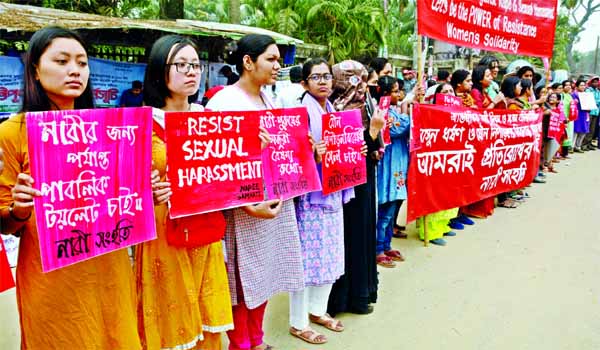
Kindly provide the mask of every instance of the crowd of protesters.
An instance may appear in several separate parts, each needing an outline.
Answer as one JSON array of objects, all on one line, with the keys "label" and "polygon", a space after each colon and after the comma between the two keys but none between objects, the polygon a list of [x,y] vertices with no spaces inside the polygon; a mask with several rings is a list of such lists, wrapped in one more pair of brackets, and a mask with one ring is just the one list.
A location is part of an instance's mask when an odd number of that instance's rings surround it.
[{"label": "crowd of protesters", "polygon": [[[392,268],[405,259],[401,253],[391,248],[392,237],[408,237],[396,223],[400,207],[407,198],[406,184],[409,164],[410,104],[422,100],[435,104],[436,94],[458,95],[465,107],[477,109],[541,109],[544,113],[543,157],[535,182],[544,183],[547,174],[557,172],[557,164],[575,154],[598,149],[598,109],[586,111],[578,104],[581,92],[591,91],[600,107],[599,79],[555,82],[536,89],[533,67],[523,67],[498,81],[499,62],[494,56],[485,56],[473,70],[440,71],[428,90],[418,85],[415,71],[403,69],[403,79],[394,78],[392,66],[386,59],[376,58],[365,64],[349,60],[330,65],[325,59],[313,58],[291,72],[294,85],[274,102],[264,92],[261,87],[274,84],[280,69],[280,54],[274,39],[263,35],[247,35],[238,41],[236,51],[228,54],[228,63],[235,66],[239,77],[230,75],[231,84],[210,96],[206,108],[212,110],[266,110],[280,107],[306,106],[308,112],[312,147],[318,170],[326,147],[321,137],[322,114],[329,112],[359,109],[362,113],[367,181],[363,185],[327,195],[314,191],[291,200],[270,200],[259,204],[186,218],[181,224],[216,238],[211,244],[183,247],[170,244],[167,237],[174,224],[167,214],[171,185],[165,175],[167,163],[163,132],[155,130],[152,141],[152,182],[157,239],[136,246],[134,267],[124,249],[43,274],[32,199],[41,195],[30,173],[24,112],[93,108],[87,50],[77,33],[53,26],[34,33],[25,56],[24,97],[21,113],[0,125],[0,146],[4,153],[4,168],[0,178],[2,233],[18,233],[21,237],[17,277],[17,294],[23,349],[222,349],[221,332],[227,332],[230,350],[273,349],[264,342],[263,321],[267,302],[275,293],[289,292],[289,334],[312,344],[323,344],[329,339],[311,323],[339,333],[346,328],[336,317],[339,313],[371,314],[379,292],[377,266]],[[144,82],[143,104],[154,107],[154,121],[164,129],[165,112],[204,110],[197,102],[202,67],[194,41],[171,34],[156,41],[150,52]],[[492,215],[495,207],[514,208],[528,197],[523,189],[461,207],[444,210],[416,221],[421,240],[427,229],[429,242],[442,246],[464,226],[476,224],[470,217],[484,218]],[[558,111],[568,127],[560,143],[547,136],[550,111]],[[377,107],[379,98],[390,96],[391,106],[386,115]],[[264,149],[271,139],[263,128],[256,131]],[[382,146],[381,129],[390,128],[391,144]]]}]

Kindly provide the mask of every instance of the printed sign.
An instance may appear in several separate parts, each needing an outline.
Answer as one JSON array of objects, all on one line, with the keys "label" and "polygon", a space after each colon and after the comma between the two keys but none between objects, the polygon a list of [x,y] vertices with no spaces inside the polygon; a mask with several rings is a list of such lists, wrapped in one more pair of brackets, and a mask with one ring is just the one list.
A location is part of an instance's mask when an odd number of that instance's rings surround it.
[{"label": "printed sign", "polygon": [[483,50],[542,57],[552,57],[557,16],[557,0],[430,0],[417,0],[418,34],[461,46],[476,48]]},{"label": "printed sign", "polygon": [[581,109],[585,111],[589,111],[597,109],[596,101],[592,92],[579,92],[578,95],[580,103]]},{"label": "printed sign", "polygon": [[341,190],[353,187],[361,184],[366,183],[366,165],[365,158],[361,153],[361,148],[364,142],[362,119],[360,110],[351,110],[348,111],[324,114],[322,118],[322,128],[323,132],[322,139],[325,142],[327,149],[322,161],[323,189],[323,194],[329,194]]},{"label": "printed sign", "polygon": [[143,82],[146,66],[146,64],[130,63],[94,58],[89,58],[90,74],[90,78],[96,107],[118,107],[121,95],[125,90],[130,89],[133,81],[138,80]]},{"label": "printed sign", "polygon": [[261,157],[261,143],[259,137],[260,115],[258,111],[249,112],[174,112],[165,114],[165,127],[167,150],[167,175],[171,182],[172,194],[170,201],[170,218],[182,217],[260,202],[264,200],[263,174]]},{"label": "printed sign", "polygon": [[[379,104],[379,108],[382,112],[386,119],[386,120],[389,118],[388,113],[391,103],[391,96],[382,96],[380,99]],[[390,127],[389,127],[387,122],[386,122],[382,131],[382,137],[384,145],[385,146],[386,146],[392,143],[391,138]]]},{"label": "printed sign", "polygon": [[20,59],[16,57],[0,56],[0,112],[17,112],[21,109],[23,92],[22,88],[23,84],[23,64]]},{"label": "printed sign", "polygon": [[450,106],[462,106],[462,101],[460,97],[454,95],[444,94],[439,94],[439,93],[435,95],[435,101],[437,105]]},{"label": "printed sign", "polygon": [[276,109],[263,111],[260,118],[261,124],[270,134],[271,141],[269,145],[263,152],[263,167],[265,182],[269,199],[275,199],[279,198],[286,200],[310,192],[322,190],[312,147],[309,141],[309,134],[308,115],[305,107],[287,109]]},{"label": "printed sign", "polygon": [[551,111],[548,133],[548,137],[555,139],[559,144],[562,140],[566,126],[564,122],[565,120],[564,113],[561,105],[560,107],[556,108]]},{"label": "printed sign", "polygon": [[43,196],[34,199],[43,271],[49,271],[149,240],[156,238],[151,181],[151,137],[152,127],[151,108],[128,108],[124,109],[105,109],[39,112],[26,114],[31,174]]},{"label": "printed sign", "polygon": [[485,110],[480,111],[469,108],[426,105],[414,105],[414,120],[420,120],[413,132],[420,145],[420,149],[412,150],[408,178],[408,220],[411,221],[419,217],[442,210],[464,206],[495,195],[524,187],[530,183],[537,174],[539,164],[542,133],[542,113],[533,111]]}]

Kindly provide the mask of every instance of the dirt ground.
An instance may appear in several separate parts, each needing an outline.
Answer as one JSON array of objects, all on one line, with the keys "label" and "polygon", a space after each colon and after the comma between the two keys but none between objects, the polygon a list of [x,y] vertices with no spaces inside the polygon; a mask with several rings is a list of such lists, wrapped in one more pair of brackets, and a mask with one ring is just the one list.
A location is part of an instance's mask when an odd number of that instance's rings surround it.
[{"label": "dirt ground", "polygon": [[[430,246],[426,248],[417,240],[413,226],[409,226],[409,240],[394,239],[394,247],[402,251],[407,260],[394,269],[380,268],[380,295],[373,314],[364,316],[345,314],[340,316],[346,327],[345,332],[337,334],[314,325],[330,338],[324,346],[309,345],[288,335],[288,295],[277,295],[269,304],[265,319],[265,341],[282,350],[314,349],[357,350],[380,348],[422,350],[452,349],[471,350],[541,349],[548,350],[600,350],[600,151],[574,155],[572,160],[556,165],[560,174],[548,174],[548,183],[527,188],[531,198],[517,209],[497,208],[495,214],[487,220],[477,220],[476,225],[459,232],[457,236],[448,238],[446,247]],[[0,350],[19,349],[19,329],[14,290],[0,294]]]}]

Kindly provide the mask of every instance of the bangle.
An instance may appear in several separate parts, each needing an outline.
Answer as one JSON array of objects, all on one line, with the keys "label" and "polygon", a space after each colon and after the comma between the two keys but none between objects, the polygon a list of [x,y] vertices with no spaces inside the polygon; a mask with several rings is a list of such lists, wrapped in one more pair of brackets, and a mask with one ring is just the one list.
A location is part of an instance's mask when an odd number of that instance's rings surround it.
[{"label": "bangle", "polygon": [[17,222],[24,222],[28,221],[31,217],[32,213],[30,212],[28,216],[25,218],[21,218],[17,217],[14,213],[14,202],[12,202],[8,208],[10,218]]}]

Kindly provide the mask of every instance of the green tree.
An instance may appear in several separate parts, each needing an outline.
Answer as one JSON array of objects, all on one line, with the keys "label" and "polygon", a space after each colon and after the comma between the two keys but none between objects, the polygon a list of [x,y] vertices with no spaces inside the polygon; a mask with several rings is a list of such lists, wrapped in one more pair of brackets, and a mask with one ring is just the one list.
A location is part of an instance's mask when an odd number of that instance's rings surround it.
[{"label": "green tree", "polygon": [[600,2],[596,0],[562,0],[561,4],[566,10],[566,15],[569,19],[569,27],[567,29],[567,40],[565,47],[569,69],[573,73],[576,69],[576,63],[573,51],[573,46],[579,39],[579,35],[584,29],[585,25],[593,14],[600,11]]}]

